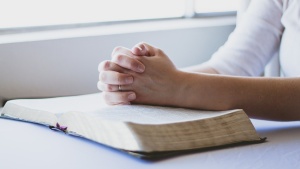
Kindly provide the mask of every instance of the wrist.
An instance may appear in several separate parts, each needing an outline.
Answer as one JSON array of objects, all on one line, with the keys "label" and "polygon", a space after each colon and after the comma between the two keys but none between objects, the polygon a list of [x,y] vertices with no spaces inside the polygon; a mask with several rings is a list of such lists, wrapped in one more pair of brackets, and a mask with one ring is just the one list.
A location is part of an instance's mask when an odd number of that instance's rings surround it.
[{"label": "wrist", "polygon": [[176,107],[186,107],[185,102],[187,101],[185,101],[187,97],[186,94],[187,96],[188,82],[189,84],[188,80],[191,73],[180,70],[176,70],[176,71],[173,78],[172,85],[171,92],[169,100],[170,101],[170,105]]},{"label": "wrist", "polygon": [[[222,89],[224,85],[224,81],[222,77],[215,75],[187,72],[181,71],[177,71],[177,79],[174,84],[176,88],[172,97],[172,102],[173,100],[172,106],[189,108],[198,109],[221,110],[227,109],[230,105],[228,102],[232,101],[228,97],[227,92]],[[225,97],[227,99],[221,99]]]}]

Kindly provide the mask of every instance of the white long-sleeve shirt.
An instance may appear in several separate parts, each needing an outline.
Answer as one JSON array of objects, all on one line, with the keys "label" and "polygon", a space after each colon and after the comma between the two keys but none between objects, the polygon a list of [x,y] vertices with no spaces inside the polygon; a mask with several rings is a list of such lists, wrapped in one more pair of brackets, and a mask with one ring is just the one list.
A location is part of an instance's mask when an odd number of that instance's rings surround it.
[{"label": "white long-sleeve shirt", "polygon": [[230,36],[228,40],[212,57],[208,63],[221,74],[243,76],[257,76],[261,74],[265,66],[278,51],[280,58],[280,66],[283,75],[287,77],[296,76],[300,76],[300,0],[252,0],[252,1],[247,11],[233,33]]}]

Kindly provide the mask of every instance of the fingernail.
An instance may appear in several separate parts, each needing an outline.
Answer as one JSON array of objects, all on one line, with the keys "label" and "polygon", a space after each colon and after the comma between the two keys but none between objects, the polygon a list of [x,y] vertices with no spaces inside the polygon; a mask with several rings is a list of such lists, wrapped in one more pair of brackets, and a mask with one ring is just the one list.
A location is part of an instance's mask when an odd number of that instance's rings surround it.
[{"label": "fingernail", "polygon": [[142,51],[142,48],[138,46],[135,47],[138,48],[139,51]]},{"label": "fingernail", "polygon": [[136,97],[137,96],[133,93],[132,93],[128,95],[128,99],[130,100],[134,100]]},{"label": "fingernail", "polygon": [[139,72],[142,72],[140,73],[144,72],[145,68],[143,66],[139,65],[138,64],[138,68],[137,68]]},{"label": "fingernail", "polygon": [[133,83],[133,77],[126,77],[125,82],[126,84],[130,84]]}]

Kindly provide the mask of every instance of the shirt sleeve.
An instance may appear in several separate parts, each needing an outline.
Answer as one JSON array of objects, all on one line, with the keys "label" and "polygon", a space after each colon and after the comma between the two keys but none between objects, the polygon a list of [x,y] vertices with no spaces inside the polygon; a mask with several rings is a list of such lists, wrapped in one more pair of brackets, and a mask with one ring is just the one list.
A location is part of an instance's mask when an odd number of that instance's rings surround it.
[{"label": "shirt sleeve", "polygon": [[278,51],[284,27],[281,22],[281,18],[283,13],[283,0],[252,0],[252,1],[246,12],[234,31],[229,37],[227,42],[216,52],[208,62],[209,65],[221,74],[240,76],[257,76],[261,74],[265,66],[272,57]]}]

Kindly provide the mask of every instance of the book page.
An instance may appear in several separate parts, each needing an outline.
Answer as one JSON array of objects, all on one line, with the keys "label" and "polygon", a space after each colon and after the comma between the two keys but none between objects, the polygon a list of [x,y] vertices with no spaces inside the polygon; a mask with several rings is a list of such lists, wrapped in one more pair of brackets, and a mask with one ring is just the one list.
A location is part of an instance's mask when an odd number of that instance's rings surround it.
[{"label": "book page", "polygon": [[14,100],[10,101],[10,102],[20,106],[25,107],[36,110],[38,110],[55,114],[59,116],[59,115],[67,112],[74,111],[87,112],[102,108],[108,106],[102,101],[102,97],[98,94],[92,94],[88,95],[73,96],[63,97],[52,98],[32,99],[22,99]]},{"label": "book page", "polygon": [[236,110],[226,111],[220,111],[216,112],[212,111],[192,110],[188,109],[165,107],[156,106],[138,105],[124,105],[110,106],[106,105],[100,93],[97,94],[83,95],[79,96],[61,97],[56,98],[36,99],[25,99],[10,101],[13,103],[20,106],[25,107],[42,112],[49,112],[54,114],[58,117],[65,113],[70,112],[78,112],[83,113],[88,116],[92,116],[94,118],[100,118],[103,120],[107,120],[129,122],[144,124],[153,124],[170,123],[188,121],[218,116],[229,113]]},{"label": "book page", "polygon": [[107,120],[118,121],[130,122],[142,124],[161,124],[181,122],[190,121],[208,118],[219,116],[233,112],[237,110],[223,111],[212,111],[196,110],[179,108],[165,107],[158,106],[138,105],[120,105],[118,106],[112,106],[85,113],[89,116],[93,116],[93,118],[99,118]]}]

